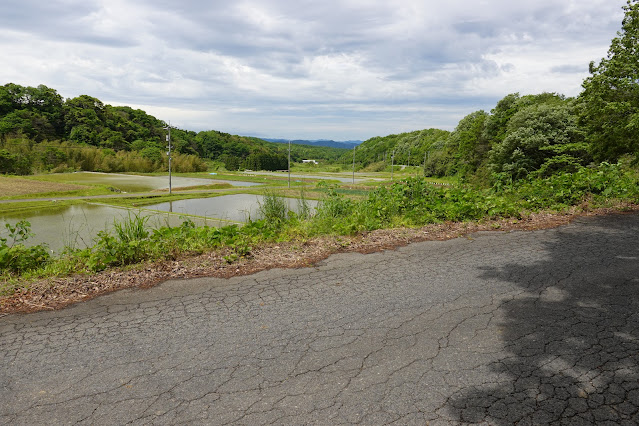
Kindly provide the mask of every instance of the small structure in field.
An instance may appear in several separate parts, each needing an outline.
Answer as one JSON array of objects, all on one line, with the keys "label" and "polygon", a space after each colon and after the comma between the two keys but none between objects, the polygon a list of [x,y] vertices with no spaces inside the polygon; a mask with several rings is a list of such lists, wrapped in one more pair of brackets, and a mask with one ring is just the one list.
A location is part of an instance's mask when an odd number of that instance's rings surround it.
[{"label": "small structure in field", "polygon": [[309,160],[302,160],[303,163],[311,163],[317,165],[318,163],[317,161],[312,159],[307,159]]}]

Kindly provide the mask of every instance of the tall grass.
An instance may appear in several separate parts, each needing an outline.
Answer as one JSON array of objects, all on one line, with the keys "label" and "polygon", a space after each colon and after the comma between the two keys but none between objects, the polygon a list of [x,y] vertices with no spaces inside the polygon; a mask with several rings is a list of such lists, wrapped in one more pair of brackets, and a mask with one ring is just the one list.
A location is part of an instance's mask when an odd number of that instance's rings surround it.
[{"label": "tall grass", "polygon": [[303,220],[307,220],[311,218],[312,213],[312,209],[306,197],[303,188],[300,192],[300,196],[297,201],[297,214],[299,219]]},{"label": "tall grass", "polygon": [[114,220],[113,224],[117,236],[121,242],[126,243],[143,240],[149,236],[149,232],[146,227],[149,217],[147,216],[143,216],[138,213],[133,213],[129,212],[128,216],[122,221],[118,221]]},{"label": "tall grass", "polygon": [[[69,250],[53,260],[41,249],[36,253],[38,261],[27,266],[9,267],[2,263],[2,250],[11,249],[7,241],[0,238],[0,268],[4,268],[0,273],[6,284],[11,278],[62,275],[77,272],[95,272],[114,266],[121,266],[152,260],[175,259],[185,255],[200,253],[223,247],[231,249],[226,258],[230,262],[251,255],[252,247],[261,242],[326,234],[346,235],[375,229],[402,226],[416,226],[444,221],[464,221],[506,217],[519,217],[526,212],[541,210],[562,210],[586,201],[593,207],[603,206],[620,201],[639,203],[639,175],[614,165],[603,164],[596,168],[583,168],[572,174],[562,173],[543,179],[534,179],[500,188],[476,188],[460,185],[445,187],[431,185],[422,178],[411,178],[372,190],[363,201],[354,201],[339,193],[335,186],[322,186],[324,194],[312,216],[308,206],[300,208],[299,215],[289,212],[285,200],[273,193],[266,194],[259,208],[261,219],[252,221],[241,227],[235,225],[219,228],[205,226],[199,227],[187,219],[178,227],[163,227],[153,230],[149,228],[146,217],[131,215],[114,224],[115,233],[100,232],[94,246],[83,250]],[[23,226],[12,230],[12,236],[21,241],[29,237],[29,230]],[[31,259],[23,247],[12,251],[11,263],[17,265],[15,254],[26,260]],[[15,280],[0,292],[9,293],[21,283]],[[302,193],[300,204],[306,203]]]},{"label": "tall grass", "polygon": [[288,205],[283,197],[279,196],[273,192],[266,192],[259,203],[258,212],[259,217],[264,220],[269,224],[275,225],[279,225],[283,223],[288,219],[289,213]]}]

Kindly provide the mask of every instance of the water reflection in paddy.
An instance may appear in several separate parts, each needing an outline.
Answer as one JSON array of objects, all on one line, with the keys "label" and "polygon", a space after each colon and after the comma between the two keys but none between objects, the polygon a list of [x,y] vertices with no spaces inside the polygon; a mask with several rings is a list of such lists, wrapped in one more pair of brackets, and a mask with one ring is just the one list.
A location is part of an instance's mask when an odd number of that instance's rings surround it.
[{"label": "water reflection in paddy", "polygon": [[[77,173],[60,174],[56,175],[56,180],[71,183],[94,184],[98,184],[111,186],[125,192],[140,192],[164,189],[168,189],[169,185],[168,176],[146,176],[119,174],[91,172],[75,172]],[[223,184],[229,184],[235,186],[250,186],[261,185],[260,183],[240,181],[235,181],[215,179],[195,178],[172,176],[172,188],[179,188],[204,185]]]},{"label": "water reflection in paddy", "polygon": [[[120,221],[126,219],[129,215],[138,214],[149,218],[147,222],[149,227],[156,228],[164,226],[178,226],[185,220],[178,215],[110,207],[101,205],[81,204],[61,207],[53,206],[49,208],[13,214],[0,214],[0,225],[4,222],[14,224],[23,219],[30,222],[32,231],[35,235],[27,240],[26,245],[46,243],[51,250],[58,252],[65,247],[83,248],[94,245],[94,240],[100,230],[113,231],[113,220]],[[7,231],[3,225],[0,231],[0,236],[7,237]],[[213,226],[219,226],[221,222],[209,220],[207,224]],[[197,224],[204,224],[204,220],[194,219]]]},{"label": "water reflection in paddy", "polygon": [[[259,195],[243,194],[235,194],[209,198],[192,199],[167,202],[145,206],[149,209],[177,213],[200,216],[208,218],[216,218],[243,222],[249,219],[258,219],[259,204],[263,202],[263,197]],[[298,199],[284,198],[290,210],[298,211]],[[317,201],[313,200],[307,200],[308,205],[314,209],[317,205]]]},{"label": "water reflection in paddy", "polygon": [[[238,194],[207,198],[191,199],[147,205],[144,209],[129,209],[112,207],[104,205],[84,204],[57,207],[54,202],[46,208],[11,214],[0,214],[0,237],[8,237],[2,222],[14,224],[23,219],[31,222],[31,230],[35,235],[27,241],[26,245],[46,243],[50,249],[59,252],[65,247],[83,248],[94,245],[94,240],[100,231],[113,231],[113,220],[120,222],[124,220],[130,215],[138,214],[149,218],[147,222],[149,227],[154,228],[165,226],[178,226],[183,222],[186,214],[197,225],[220,226],[228,225],[230,221],[241,222],[258,217],[259,204],[264,199],[261,195]],[[298,211],[298,200],[285,198],[291,210]],[[312,209],[318,204],[315,200],[307,200],[308,204]]]}]

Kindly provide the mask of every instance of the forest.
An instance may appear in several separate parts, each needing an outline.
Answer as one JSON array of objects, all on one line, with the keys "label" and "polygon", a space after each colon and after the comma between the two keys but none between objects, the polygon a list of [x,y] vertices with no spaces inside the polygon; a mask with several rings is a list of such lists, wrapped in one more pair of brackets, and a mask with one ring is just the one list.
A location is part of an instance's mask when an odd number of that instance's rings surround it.
[{"label": "forest", "polygon": [[[582,91],[577,97],[569,98],[557,93],[544,93],[532,95],[509,94],[502,98],[491,111],[475,111],[462,118],[453,132],[431,129],[368,139],[356,148],[355,160],[360,167],[370,170],[386,170],[391,164],[422,165],[425,176],[457,176],[463,181],[485,184],[502,184],[523,179],[543,178],[561,172],[573,173],[584,167],[595,167],[602,163],[620,163],[636,166],[639,160],[639,7],[638,1],[628,1],[621,29],[611,43],[607,56],[598,63],[591,62],[589,66],[590,75],[582,83]],[[344,154],[344,161],[352,154]]]},{"label": "forest", "polygon": [[[432,128],[413,132],[368,139],[353,150],[302,145],[292,145],[291,157],[294,162],[308,157],[348,168],[353,161],[357,170],[374,171],[388,170],[393,165],[421,166],[425,176],[447,176],[486,186],[501,185],[523,179],[543,178],[558,173],[573,173],[584,167],[595,167],[603,162],[637,165],[639,148],[639,3],[628,0],[621,29],[611,43],[607,56],[598,63],[590,62],[590,75],[582,83],[582,92],[574,98],[555,93],[527,94],[511,93],[502,98],[489,113],[480,109],[462,118],[452,132]],[[106,105],[88,94],[64,100],[55,90],[45,86],[25,87],[10,83],[0,87],[0,173],[22,174],[79,170],[114,172],[132,171],[139,172],[163,171],[168,167],[165,136],[166,123],[142,111],[123,106]],[[179,129],[171,129],[175,171],[204,171],[214,163],[227,169],[278,170],[287,169],[288,145],[268,142],[256,138],[232,135],[215,130],[196,132]]]},{"label": "forest", "polygon": [[[168,170],[166,123],[141,110],[123,106],[106,105],[98,99],[87,95],[64,99],[56,90],[43,85],[30,88],[9,82],[0,88],[0,173],[24,175],[36,172],[59,172],[79,170],[109,172],[143,172],[164,171]],[[205,171],[213,161],[229,170],[247,169],[262,170],[279,170],[288,168],[288,146],[250,137],[238,136],[212,130],[199,132],[171,128],[172,162],[173,170],[179,172]],[[297,145],[290,147],[293,162],[308,158],[333,161],[341,155],[344,149]]]},{"label": "forest", "polygon": [[[580,94],[574,98],[555,93],[527,94],[512,93],[502,97],[490,111],[475,111],[463,117],[452,131],[429,129],[368,139],[353,150],[297,145],[291,145],[293,161],[309,157],[322,160],[334,169],[393,172],[394,167],[408,168],[405,179],[384,179],[357,185],[318,182],[313,186],[300,185],[299,212],[290,211],[284,197],[293,195],[292,190],[266,191],[256,220],[221,227],[197,226],[190,219],[177,227],[147,227],[145,217],[135,215],[114,224],[116,233],[100,232],[92,247],[81,248],[70,246],[60,257],[52,258],[44,244],[27,247],[20,243],[31,236],[28,222],[6,223],[7,238],[0,236],[0,295],[22,291],[25,277],[36,279],[84,272],[91,273],[141,262],[173,260],[183,256],[223,249],[222,259],[229,264],[250,257],[255,247],[277,241],[304,241],[323,236],[336,236],[341,248],[345,237],[377,230],[476,221],[498,230],[503,223],[516,224],[536,216],[547,217],[555,213],[635,210],[639,204],[639,0],[628,1],[621,29],[612,41],[606,58],[591,63]],[[165,123],[137,109],[109,106],[87,95],[65,100],[48,86],[28,87],[10,84],[0,87],[0,173],[18,174],[81,170],[110,171],[162,171],[166,166]],[[190,171],[224,167],[228,170],[286,168],[288,146],[212,130],[199,133],[172,128],[176,171]],[[416,175],[447,177],[445,186]],[[313,212],[305,200],[309,193],[319,201]],[[136,207],[143,199],[122,201]]]}]

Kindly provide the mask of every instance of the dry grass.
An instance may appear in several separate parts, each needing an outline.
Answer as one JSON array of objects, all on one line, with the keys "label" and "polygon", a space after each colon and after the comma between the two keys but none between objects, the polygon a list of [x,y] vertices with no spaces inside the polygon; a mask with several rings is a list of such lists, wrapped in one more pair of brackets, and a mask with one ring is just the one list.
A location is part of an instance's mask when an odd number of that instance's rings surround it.
[{"label": "dry grass", "polygon": [[61,192],[79,190],[86,190],[87,186],[33,180],[8,176],[0,176],[0,197],[7,197],[38,194],[42,193]]}]

